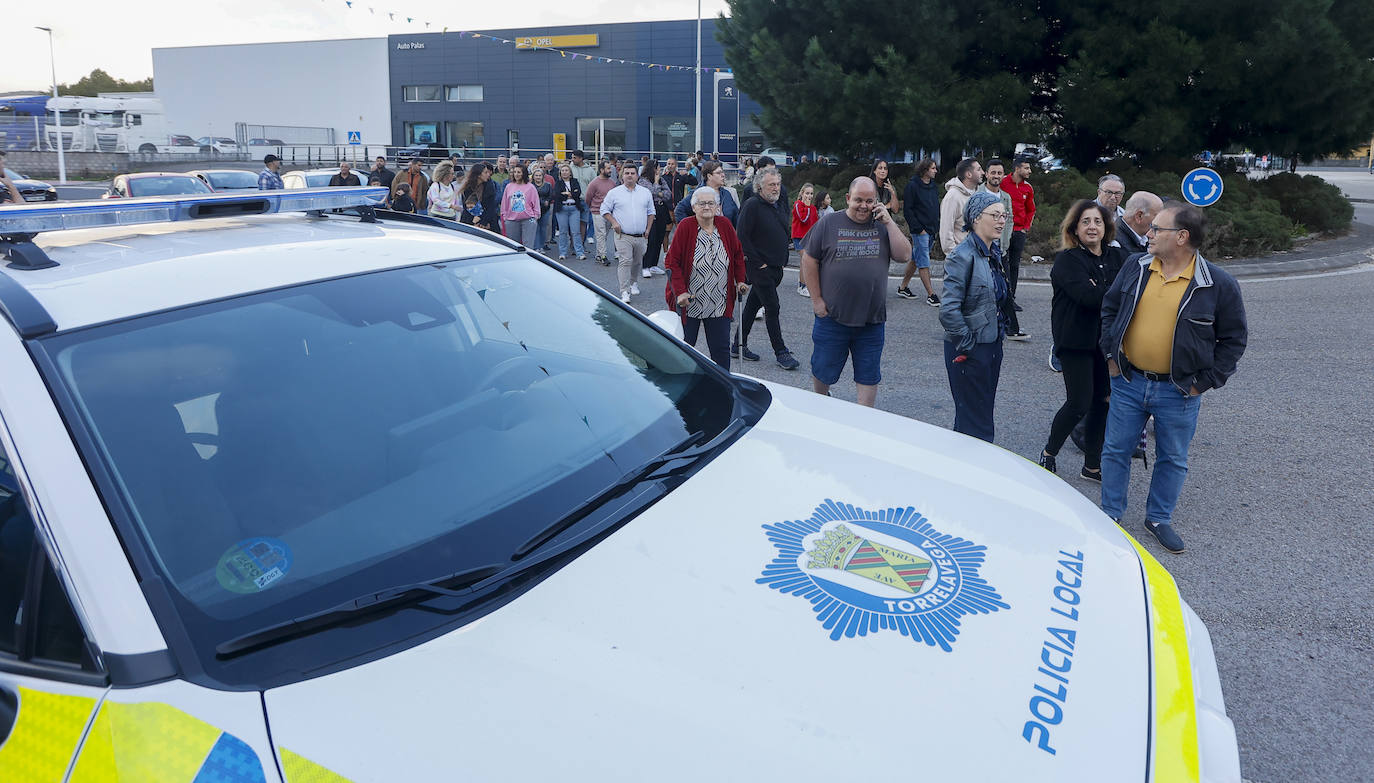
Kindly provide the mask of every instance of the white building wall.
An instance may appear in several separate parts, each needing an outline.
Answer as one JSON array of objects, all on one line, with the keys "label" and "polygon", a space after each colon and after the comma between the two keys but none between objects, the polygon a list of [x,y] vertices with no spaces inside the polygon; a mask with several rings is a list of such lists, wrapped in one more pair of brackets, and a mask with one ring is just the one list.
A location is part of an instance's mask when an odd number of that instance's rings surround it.
[{"label": "white building wall", "polygon": [[361,131],[364,145],[391,144],[389,66],[386,38],[357,39],[167,48],[152,49],[155,92],[164,105],[171,134],[234,137],[235,124],[333,127],[337,144],[346,144],[348,131]]}]

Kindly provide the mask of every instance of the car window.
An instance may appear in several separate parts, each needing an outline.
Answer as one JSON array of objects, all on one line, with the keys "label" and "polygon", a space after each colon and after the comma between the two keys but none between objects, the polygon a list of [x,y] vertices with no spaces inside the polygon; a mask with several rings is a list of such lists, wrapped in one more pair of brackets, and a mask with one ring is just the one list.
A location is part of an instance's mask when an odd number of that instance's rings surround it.
[{"label": "car window", "polygon": [[130,195],[137,197],[209,193],[213,191],[207,185],[196,177],[188,176],[184,177],[152,177],[129,180],[130,184]]},{"label": "car window", "polygon": [[0,619],[0,664],[6,657],[24,661],[93,667],[86,650],[84,632],[46,555],[36,540],[33,521],[4,448],[0,445]]},{"label": "car window", "polygon": [[322,173],[313,173],[305,175],[306,187],[327,187],[335,172],[324,172]]},{"label": "car window", "polygon": [[214,172],[206,175],[209,179],[212,186],[217,189],[257,189],[257,175],[249,171],[235,172],[222,172]]},{"label": "car window", "polygon": [[716,434],[734,413],[734,389],[700,359],[603,295],[523,255],[394,270],[316,283],[55,336],[44,343],[92,433],[126,503],[135,531],[177,593],[181,618],[212,666],[214,644],[248,630],[336,605],[368,590],[511,559],[515,549],[540,529],[692,433]]}]

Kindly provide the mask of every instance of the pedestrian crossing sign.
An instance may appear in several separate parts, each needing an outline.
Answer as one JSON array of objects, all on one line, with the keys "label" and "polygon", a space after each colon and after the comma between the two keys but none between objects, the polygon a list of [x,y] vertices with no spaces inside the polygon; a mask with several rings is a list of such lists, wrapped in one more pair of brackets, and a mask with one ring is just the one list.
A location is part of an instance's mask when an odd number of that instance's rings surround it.
[{"label": "pedestrian crossing sign", "polygon": [[361,145],[361,135],[360,131],[347,131],[348,144],[353,145]]}]

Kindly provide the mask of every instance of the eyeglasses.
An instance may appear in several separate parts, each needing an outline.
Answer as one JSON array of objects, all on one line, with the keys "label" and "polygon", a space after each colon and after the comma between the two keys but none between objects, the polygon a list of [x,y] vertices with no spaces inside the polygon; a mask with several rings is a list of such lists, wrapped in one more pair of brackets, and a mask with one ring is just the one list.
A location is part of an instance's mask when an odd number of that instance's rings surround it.
[{"label": "eyeglasses", "polygon": [[718,201],[712,201],[702,200],[700,201],[694,202],[693,206],[695,207],[699,206],[714,207],[718,205]]},{"label": "eyeglasses", "polygon": [[1162,227],[1152,224],[1147,228],[1147,233],[1154,232],[1156,233],[1166,231],[1181,231],[1186,229],[1178,228],[1172,228]]},{"label": "eyeglasses", "polygon": [[1120,191],[1103,189],[1099,189],[1099,192],[1111,196],[1115,196],[1119,197],[1124,195],[1124,190]]},{"label": "eyeglasses", "polygon": [[1004,222],[1009,218],[1006,212],[985,212],[982,214],[995,222]]}]

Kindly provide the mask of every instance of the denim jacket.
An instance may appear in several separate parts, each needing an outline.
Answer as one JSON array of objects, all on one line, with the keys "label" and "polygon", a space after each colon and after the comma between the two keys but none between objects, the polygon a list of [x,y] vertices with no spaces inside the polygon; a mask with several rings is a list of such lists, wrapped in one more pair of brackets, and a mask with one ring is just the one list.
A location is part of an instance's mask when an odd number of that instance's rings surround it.
[{"label": "denim jacket", "polygon": [[944,281],[939,316],[946,340],[955,343],[958,350],[965,351],[972,349],[974,345],[998,342],[1001,338],[998,321],[999,309],[990,255],[973,234],[969,234],[944,261]]}]

